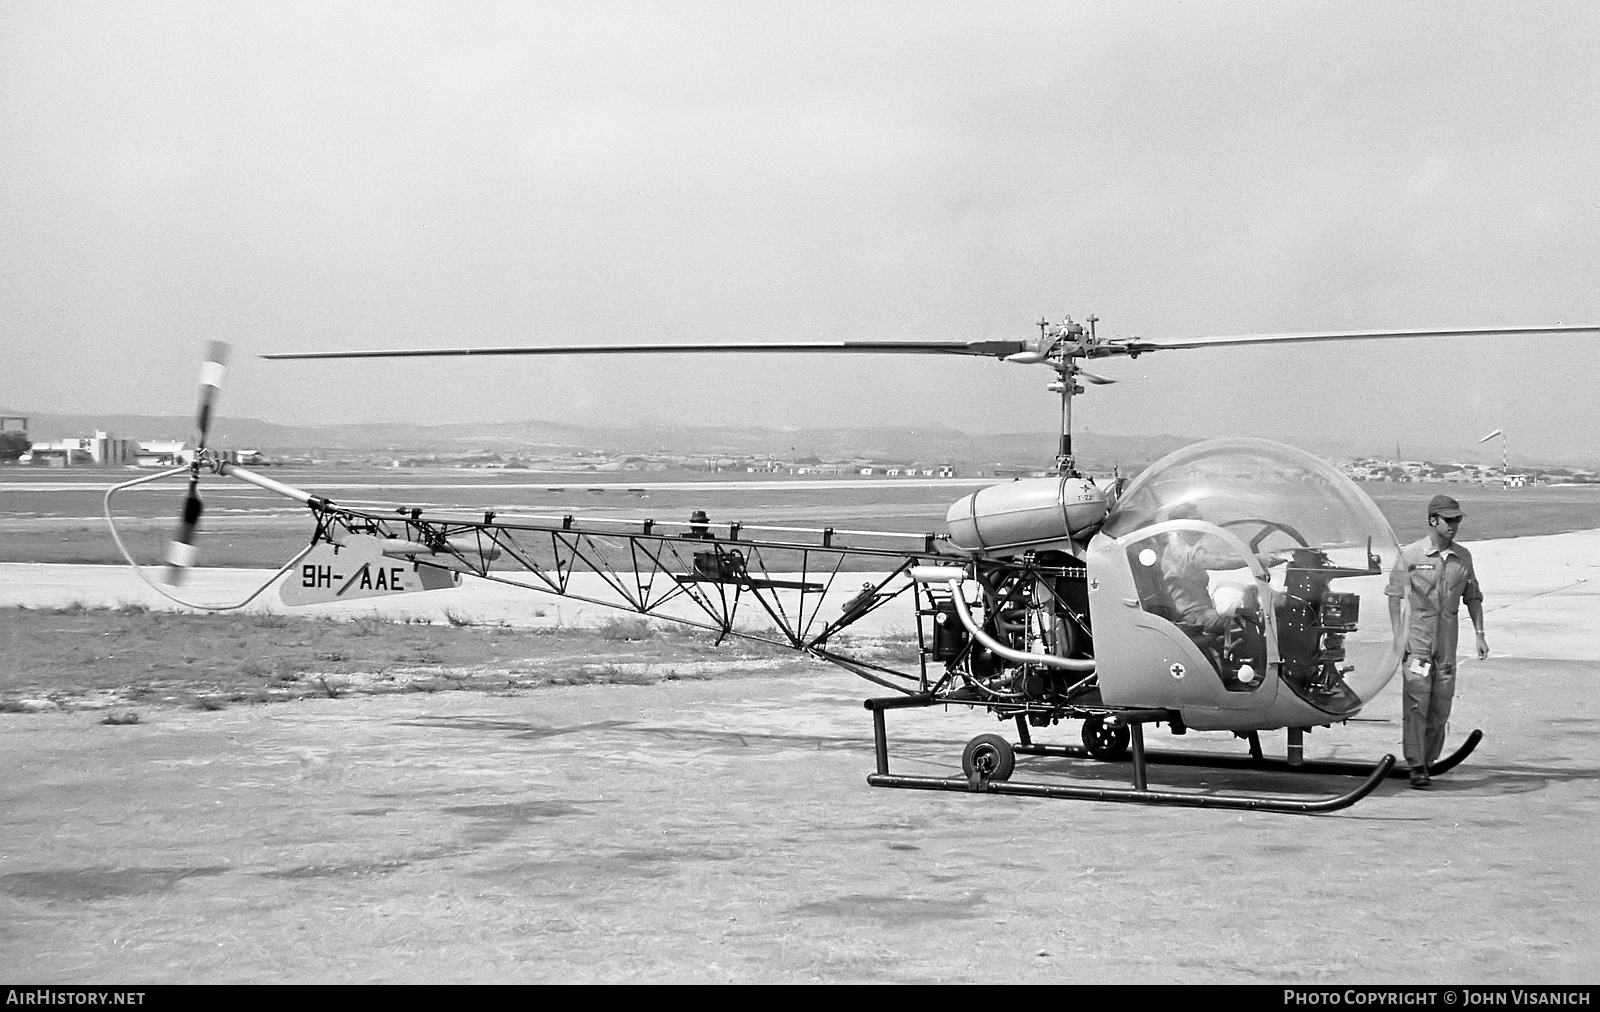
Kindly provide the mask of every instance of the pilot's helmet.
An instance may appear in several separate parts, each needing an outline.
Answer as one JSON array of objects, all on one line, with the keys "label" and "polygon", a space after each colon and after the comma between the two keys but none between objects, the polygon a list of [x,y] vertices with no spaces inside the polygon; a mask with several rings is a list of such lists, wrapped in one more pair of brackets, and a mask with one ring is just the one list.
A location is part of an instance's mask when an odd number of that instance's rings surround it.
[{"label": "pilot's helmet", "polygon": [[704,510],[694,510],[691,514],[690,519],[691,523],[709,523],[709,518],[707,514]]},{"label": "pilot's helmet", "polygon": [[1225,583],[1212,590],[1211,595],[1214,609],[1224,618],[1231,619],[1238,612],[1253,613],[1258,610],[1258,590],[1255,584]]}]

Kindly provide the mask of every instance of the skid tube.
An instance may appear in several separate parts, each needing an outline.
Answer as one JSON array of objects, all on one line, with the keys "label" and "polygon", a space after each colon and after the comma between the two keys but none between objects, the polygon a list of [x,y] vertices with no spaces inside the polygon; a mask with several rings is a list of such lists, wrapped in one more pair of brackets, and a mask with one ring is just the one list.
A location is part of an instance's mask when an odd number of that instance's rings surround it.
[{"label": "skid tube", "polygon": [[[1145,751],[1145,762],[1150,763],[1224,769],[1251,769],[1276,772],[1300,772],[1317,774],[1368,777],[1375,767],[1364,763],[1327,760],[1310,760],[1297,763],[1283,759],[1268,758],[1261,754],[1259,738],[1251,734],[1251,754],[1247,756],[1207,755],[1196,753]],[[1022,743],[1014,748],[1018,754],[1080,758],[1091,758],[1084,747],[1034,743],[1029,740],[1024,727]],[[1429,765],[1429,774],[1436,775],[1448,772],[1469,756],[1484,737],[1481,729],[1474,729],[1454,752]],[[1396,763],[1387,776],[1402,780],[1409,776],[1409,768]]]},{"label": "skid tube", "polygon": [[[1142,727],[1145,722],[1172,720],[1173,714],[1165,710],[1120,710],[1117,716],[1129,726],[1134,778],[1134,788],[1100,788],[979,778],[975,779],[896,775],[889,772],[885,711],[890,709],[917,708],[943,703],[929,692],[896,697],[868,699],[862,705],[873,713],[876,772],[866,777],[870,786],[1101,801],[1151,805],[1246,810],[1311,814],[1341,810],[1364,798],[1389,776],[1397,761],[1393,755],[1386,755],[1367,772],[1366,780],[1342,795],[1312,800],[1302,800],[1217,794],[1199,794],[1152,790],[1148,786]],[[1042,746],[1023,745],[1031,751]]]}]

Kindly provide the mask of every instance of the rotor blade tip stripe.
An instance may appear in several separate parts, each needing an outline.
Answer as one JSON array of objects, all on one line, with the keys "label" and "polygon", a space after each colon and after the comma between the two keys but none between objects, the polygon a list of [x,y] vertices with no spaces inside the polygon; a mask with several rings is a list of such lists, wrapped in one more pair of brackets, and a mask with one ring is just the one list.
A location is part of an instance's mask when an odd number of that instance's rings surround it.
[{"label": "rotor blade tip stripe", "polygon": [[207,387],[220,388],[225,377],[226,367],[222,362],[214,361],[205,361],[202,366],[200,376],[200,384]]},{"label": "rotor blade tip stripe", "polygon": [[194,545],[175,540],[169,543],[167,561],[169,566],[180,568],[192,568],[197,558],[197,550]]}]

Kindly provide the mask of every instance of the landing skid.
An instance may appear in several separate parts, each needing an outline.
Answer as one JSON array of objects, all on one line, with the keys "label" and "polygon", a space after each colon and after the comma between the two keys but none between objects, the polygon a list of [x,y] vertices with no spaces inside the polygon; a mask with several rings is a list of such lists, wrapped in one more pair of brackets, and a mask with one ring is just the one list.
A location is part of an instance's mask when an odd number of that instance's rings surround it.
[{"label": "landing skid", "polygon": [[[1075,747],[1032,744],[1021,721],[1023,745],[1014,747],[995,736],[982,736],[993,742],[985,747],[999,763],[971,762],[972,746],[963,762],[972,768],[969,776],[962,778],[896,775],[889,772],[885,711],[939,704],[929,694],[865,700],[864,706],[873,713],[876,772],[866,778],[870,786],[1119,802],[1137,804],[1300,813],[1323,813],[1347,808],[1368,795],[1395,770],[1396,758],[1386,754],[1373,768],[1344,763],[1305,763],[1281,768],[1310,772],[1354,772],[1365,777],[1364,782],[1342,795],[1308,800],[1221,794],[1201,794],[1151,790],[1148,785],[1146,765],[1151,760],[1196,765],[1230,765],[1256,769],[1276,769],[1275,761],[1250,759],[1221,763],[1198,756],[1151,756],[1145,751],[1141,726],[1148,721],[1170,721],[1175,716],[1166,710],[1129,710],[1116,715],[1129,728],[1134,786],[1130,789],[1019,782],[1007,780],[1013,759],[1010,755],[994,756],[995,752],[1088,757],[1087,750]],[[1473,749],[1482,734],[1476,732],[1459,751],[1433,768],[1441,771],[1454,765]]]},{"label": "landing skid", "polygon": [[[1287,760],[1268,758],[1261,755],[1258,741],[1252,740],[1251,756],[1215,756],[1193,753],[1145,751],[1145,762],[1158,764],[1229,769],[1248,769],[1279,772],[1293,772],[1366,777],[1373,773],[1373,766],[1362,763],[1318,760],[1295,763]],[[1454,752],[1429,766],[1430,774],[1437,775],[1448,772],[1468,757],[1482,740],[1483,732],[1475,728]],[[1086,758],[1093,758],[1084,747],[1029,743],[1025,741],[1014,748],[1018,754]],[[1409,775],[1409,768],[1396,764],[1388,774],[1391,778],[1404,779]]]}]

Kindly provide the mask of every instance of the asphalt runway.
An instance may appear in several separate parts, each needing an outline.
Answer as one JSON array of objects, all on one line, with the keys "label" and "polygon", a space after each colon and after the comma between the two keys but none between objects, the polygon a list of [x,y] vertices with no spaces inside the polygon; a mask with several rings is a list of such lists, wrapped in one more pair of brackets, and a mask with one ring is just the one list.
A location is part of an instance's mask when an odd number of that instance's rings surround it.
[{"label": "asphalt runway", "polygon": [[[805,675],[632,686],[555,687],[508,697],[461,693],[316,700],[214,711],[152,708],[137,726],[103,726],[92,712],[0,714],[0,962],[15,978],[41,982],[696,981],[1409,982],[1600,983],[1600,882],[1591,867],[1600,796],[1599,533],[1474,544],[1485,584],[1492,659],[1463,662],[1451,747],[1473,726],[1486,731],[1478,752],[1426,794],[1393,780],[1350,810],[1319,817],[872,789],[868,685],[824,665]],[[966,712],[890,713],[895,771],[953,775],[967,737],[1007,727]],[[1399,695],[1393,684],[1354,722],[1308,735],[1307,756],[1373,760],[1397,748]],[[1348,779],[1152,767],[1152,785],[1176,790],[1332,794]],[[1018,777],[1125,786],[1127,766],[1026,759]],[[1192,733],[1181,741],[1153,734],[1151,747],[1241,751],[1231,736]],[[43,585],[39,568],[1,568],[0,590],[12,601]]]}]

